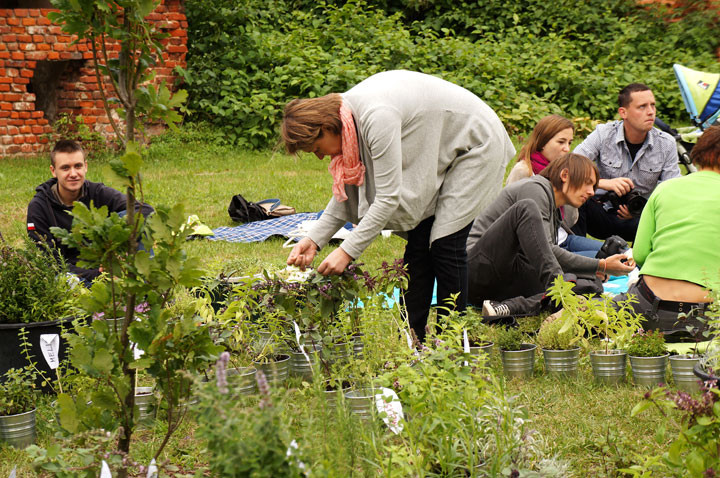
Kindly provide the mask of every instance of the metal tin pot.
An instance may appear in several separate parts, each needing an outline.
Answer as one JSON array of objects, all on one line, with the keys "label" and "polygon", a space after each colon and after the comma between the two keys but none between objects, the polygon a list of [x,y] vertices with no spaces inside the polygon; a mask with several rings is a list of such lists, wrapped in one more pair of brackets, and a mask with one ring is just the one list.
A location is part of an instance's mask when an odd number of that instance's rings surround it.
[{"label": "metal tin pot", "polygon": [[695,365],[699,363],[700,358],[687,355],[675,355],[669,357],[674,384],[677,389],[691,393],[696,392],[700,390],[700,382],[693,372]]},{"label": "metal tin pot", "polygon": [[0,441],[3,441],[17,448],[24,448],[36,442],[36,408],[31,411],[14,415],[0,416]]},{"label": "metal tin pot", "polygon": [[261,370],[265,375],[269,383],[276,385],[284,383],[288,379],[290,364],[290,355],[284,354],[276,355],[273,360],[266,362],[253,362],[254,367],[258,370]]},{"label": "metal tin pot", "polygon": [[542,349],[545,363],[545,369],[548,374],[558,377],[576,376],[578,368],[580,347],[566,350],[558,350]]},{"label": "metal tin pot", "polygon": [[375,395],[378,391],[373,388],[361,388],[354,390],[350,390],[344,393],[345,400],[351,412],[364,420],[372,418],[375,408]]},{"label": "metal tin pot", "polygon": [[255,393],[256,389],[256,367],[241,367],[239,368],[232,368],[227,370],[226,374],[229,386],[233,391],[243,395],[251,395]]},{"label": "metal tin pot", "polygon": [[515,377],[520,378],[531,378],[533,374],[534,361],[535,357],[535,353],[537,346],[533,344],[522,344],[520,350],[509,351],[505,350],[501,350],[501,356],[505,375],[511,378]]},{"label": "metal tin pot", "polygon": [[638,386],[653,387],[666,382],[665,377],[666,367],[669,353],[662,356],[652,357],[639,357],[629,356],[631,365],[634,383]]},{"label": "metal tin pot", "polygon": [[599,383],[606,384],[617,384],[625,382],[626,374],[627,354],[622,350],[611,350],[606,353],[599,351],[594,351],[589,354],[595,380]]},{"label": "metal tin pot", "polygon": [[318,355],[320,351],[319,346],[314,350],[308,347],[304,347],[308,358],[302,352],[290,351],[290,373],[296,376],[311,380],[313,376],[313,368],[318,362]]},{"label": "metal tin pot", "polygon": [[155,403],[156,405],[155,397],[153,394],[153,387],[135,387],[135,405],[138,407],[137,422],[148,422],[154,419],[156,411]]}]

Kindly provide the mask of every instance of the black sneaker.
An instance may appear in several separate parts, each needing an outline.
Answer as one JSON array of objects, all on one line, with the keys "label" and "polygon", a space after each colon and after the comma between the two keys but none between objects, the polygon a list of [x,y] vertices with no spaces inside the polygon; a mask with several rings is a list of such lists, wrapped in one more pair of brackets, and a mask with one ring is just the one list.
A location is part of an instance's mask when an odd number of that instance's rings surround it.
[{"label": "black sneaker", "polygon": [[483,315],[490,316],[506,317],[511,315],[510,309],[505,303],[488,300],[484,300],[483,303]]}]

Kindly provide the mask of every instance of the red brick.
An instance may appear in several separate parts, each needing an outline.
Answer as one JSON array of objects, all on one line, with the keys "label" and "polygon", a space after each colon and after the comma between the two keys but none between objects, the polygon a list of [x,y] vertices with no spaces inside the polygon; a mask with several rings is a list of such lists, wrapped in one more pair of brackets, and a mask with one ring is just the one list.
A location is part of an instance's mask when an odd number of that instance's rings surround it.
[{"label": "red brick", "polygon": [[0,74],[0,76],[16,77],[19,75],[19,71],[15,68],[6,68],[8,69],[3,69],[3,74]]},{"label": "red brick", "polygon": [[10,117],[11,113],[10,111],[0,111],[0,118],[6,118]]},{"label": "red brick", "polygon": [[55,33],[51,28],[50,33],[52,34],[56,34],[57,36],[57,41],[65,43],[69,43],[72,41],[72,37],[68,35],[64,34],[64,32],[59,32]]},{"label": "red brick", "polygon": [[[37,68],[36,67],[36,61],[26,61],[25,63],[25,67],[31,69]],[[18,65],[21,66],[23,65]]]},{"label": "red brick", "polygon": [[41,118],[44,116],[44,112],[42,111],[35,111],[31,113],[31,117],[34,118]]},{"label": "red brick", "polygon": [[31,42],[26,42],[28,43],[21,43],[21,48],[19,49],[26,51],[33,51],[37,50],[37,46],[36,44]]},{"label": "red brick", "polygon": [[[56,35],[60,35],[63,34],[62,28],[59,26],[55,25],[51,25],[49,28],[49,32],[52,34]],[[65,40],[68,41],[70,40]]]},{"label": "red brick", "polygon": [[83,58],[84,59],[88,60],[93,58],[93,53],[91,52],[86,52],[82,54]]},{"label": "red brick", "polygon": [[16,77],[14,83],[19,84],[24,84],[26,85],[30,83],[30,78]]},{"label": "red brick", "polygon": [[41,126],[32,126],[32,133],[37,134],[41,134],[44,132],[44,128]]},{"label": "red brick", "polygon": [[52,25],[52,22],[47,18],[43,16],[38,18],[37,23],[39,25],[48,26]]},{"label": "red brick", "polygon": [[21,34],[23,35],[17,35],[17,41],[22,42],[32,42],[33,40],[31,35],[25,34]]},{"label": "red brick", "polygon": [[48,41],[48,43],[52,43],[52,46],[53,50],[60,52],[66,50],[66,46],[64,43],[56,42],[52,42]]},{"label": "red brick", "polygon": [[35,102],[36,100],[36,95],[33,93],[25,93],[21,95],[21,101],[28,102]]},{"label": "red brick", "polygon": [[12,27],[11,28],[11,32],[19,35],[26,34],[27,32],[24,26],[14,26]]},{"label": "red brick", "polygon": [[19,119],[19,112],[13,111],[8,113],[10,113],[10,119],[8,124],[12,125],[19,126],[23,124],[23,121]]},{"label": "red brick", "polygon": [[19,129],[15,126],[10,126],[6,129],[8,129],[8,134],[12,135],[16,135],[19,134]]},{"label": "red brick", "polygon": [[24,137],[20,136],[14,136],[13,139],[13,143],[16,144],[23,144],[24,142]]},{"label": "red brick", "polygon": [[12,59],[21,60],[25,58],[25,55],[21,52],[17,51],[13,51],[15,52],[12,52],[11,57]]},{"label": "red brick", "polygon": [[26,52],[25,57],[30,60],[46,60],[48,55],[48,51],[32,51],[27,53]]},{"label": "red brick", "polygon": [[42,144],[45,144],[49,142],[49,138],[42,136],[37,140]]},{"label": "red brick", "polygon": [[95,124],[97,120],[97,117],[91,116],[87,116],[83,118],[84,123],[87,124]]},{"label": "red brick", "polygon": [[29,69],[22,69],[20,72],[20,76],[23,77],[28,78],[32,78],[33,76],[33,70]]},{"label": "red brick", "polygon": [[20,146],[16,145],[11,145],[6,148],[6,152],[9,154],[16,154],[21,152],[21,150]]},{"label": "red brick", "polygon": [[5,92],[10,91],[10,85],[6,84],[0,84],[0,92]]},{"label": "red brick", "polygon": [[29,15],[35,17],[37,17],[41,15],[41,13],[40,9],[34,8],[33,9],[29,9]]},{"label": "red brick", "polygon": [[77,43],[77,51],[84,52],[88,51],[88,47],[87,45],[83,43],[79,43],[78,45]]},{"label": "red brick", "polygon": [[14,13],[16,17],[27,17],[29,14],[28,10],[26,9],[14,9]]},{"label": "red brick", "polygon": [[56,52],[50,51],[49,53],[48,51],[47,58],[49,60],[59,60],[60,58],[60,54]]},{"label": "red brick", "polygon": [[51,50],[51,46],[49,44],[43,43],[38,43],[37,46],[37,50],[42,51],[47,51]]},{"label": "red brick", "polygon": [[8,120],[6,119],[0,119],[0,126],[5,127],[8,125]]},{"label": "red brick", "polygon": [[9,135],[5,135],[0,138],[0,142],[5,145],[12,144],[13,140],[13,137]]},{"label": "red brick", "polygon": [[[32,126],[37,125],[37,120],[33,119],[27,119],[25,120],[25,124],[32,127]],[[31,118],[32,118],[32,112],[31,114]]]},{"label": "red brick", "polygon": [[0,83],[12,83],[13,81],[13,79],[12,78],[4,77],[0,77]]},{"label": "red brick", "polygon": [[33,149],[31,144],[23,144],[21,147],[21,152],[24,153],[32,153]]},{"label": "red brick", "polygon": [[183,53],[187,52],[187,47],[183,45],[179,46],[174,45],[170,45],[167,49],[169,52],[176,53]]},{"label": "red brick", "polygon": [[2,95],[2,100],[5,101],[14,102],[19,101],[23,98],[21,94],[13,93],[6,93]]},{"label": "red brick", "polygon": [[[30,118],[31,112],[29,111],[19,111],[18,114],[19,118],[25,120],[29,118]],[[23,121],[23,124],[25,124],[25,121]],[[33,104],[33,108],[34,110],[34,106]]]},{"label": "red brick", "polygon": [[174,37],[187,37],[187,31],[182,29],[177,29],[170,32],[170,34]]},{"label": "red brick", "polygon": [[35,34],[33,34],[32,38],[34,43],[44,43],[45,41],[45,35]]},{"label": "red brick", "polygon": [[8,51],[17,51],[19,48],[19,44],[17,43],[7,43],[6,46]]},{"label": "red brick", "polygon": [[33,135],[27,135],[26,138],[26,143],[33,144],[37,143],[37,138]]},{"label": "red brick", "polygon": [[58,9],[50,8],[43,8],[41,9],[40,10],[40,15],[44,16],[42,17],[47,17],[49,12],[56,12],[60,11]]},{"label": "red brick", "polygon": [[15,26],[20,25],[21,21],[19,18],[11,17],[7,19],[7,24],[13,26]]},{"label": "red brick", "polygon": [[32,132],[31,129],[31,127],[26,125],[24,125],[20,127],[19,130],[21,134],[28,134]]},{"label": "red brick", "polygon": [[47,125],[49,122],[50,121],[45,118],[42,118],[38,119],[38,125]]},{"label": "red brick", "polygon": [[23,18],[22,20],[22,24],[25,26],[34,26],[36,23],[36,19],[34,18]]},{"label": "red brick", "polygon": [[13,110],[18,111],[31,111],[35,110],[35,106],[34,103],[26,102],[17,102],[12,105],[13,106]]}]

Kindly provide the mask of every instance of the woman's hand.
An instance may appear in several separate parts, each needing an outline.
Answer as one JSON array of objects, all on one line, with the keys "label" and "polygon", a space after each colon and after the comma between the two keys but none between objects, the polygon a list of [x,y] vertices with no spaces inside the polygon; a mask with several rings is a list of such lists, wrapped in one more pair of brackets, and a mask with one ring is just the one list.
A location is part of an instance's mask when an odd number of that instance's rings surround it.
[{"label": "woman's hand", "polygon": [[337,249],[330,253],[317,269],[317,272],[325,276],[330,274],[337,275],[341,274],[352,261],[354,259],[339,246]]},{"label": "woman's hand", "polygon": [[[608,274],[618,276],[627,274],[632,271],[635,267],[635,263],[632,258],[628,258],[625,254],[617,254],[608,257],[605,259],[605,269]],[[626,262],[622,262],[622,260],[626,260]]]},{"label": "woman's hand", "polygon": [[317,253],[318,247],[316,243],[306,236],[298,242],[293,248],[287,260],[287,264],[298,266],[302,270],[312,263]]}]

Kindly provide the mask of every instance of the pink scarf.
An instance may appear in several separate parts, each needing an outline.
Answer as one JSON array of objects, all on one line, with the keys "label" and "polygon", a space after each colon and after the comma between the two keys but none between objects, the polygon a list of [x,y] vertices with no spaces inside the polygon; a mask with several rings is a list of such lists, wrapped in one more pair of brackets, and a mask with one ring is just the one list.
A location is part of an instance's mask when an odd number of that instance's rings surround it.
[{"label": "pink scarf", "polygon": [[531,153],[531,162],[533,173],[537,174],[549,165],[549,160],[542,155],[539,151]]},{"label": "pink scarf", "polygon": [[343,103],[340,108],[339,113],[342,125],[341,139],[342,143],[342,153],[331,157],[331,161],[328,169],[333,178],[333,183],[332,190],[334,198],[339,202],[343,202],[347,200],[344,186],[347,184],[361,186],[364,181],[365,167],[360,160],[358,141],[354,122],[350,108]]}]

